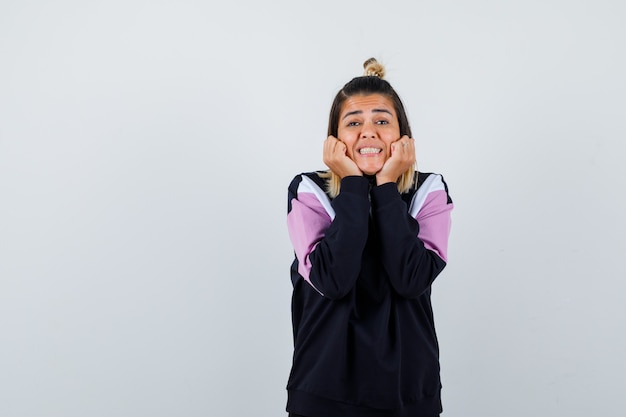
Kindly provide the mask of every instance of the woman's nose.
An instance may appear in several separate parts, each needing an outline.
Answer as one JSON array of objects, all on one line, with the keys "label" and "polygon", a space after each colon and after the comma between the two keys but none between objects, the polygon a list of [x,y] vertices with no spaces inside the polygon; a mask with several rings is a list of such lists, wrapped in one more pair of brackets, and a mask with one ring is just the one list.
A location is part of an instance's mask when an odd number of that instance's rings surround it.
[{"label": "woman's nose", "polygon": [[370,123],[366,123],[364,124],[363,124],[360,136],[360,138],[364,139],[369,138],[375,138],[376,136],[376,132],[372,124]]}]

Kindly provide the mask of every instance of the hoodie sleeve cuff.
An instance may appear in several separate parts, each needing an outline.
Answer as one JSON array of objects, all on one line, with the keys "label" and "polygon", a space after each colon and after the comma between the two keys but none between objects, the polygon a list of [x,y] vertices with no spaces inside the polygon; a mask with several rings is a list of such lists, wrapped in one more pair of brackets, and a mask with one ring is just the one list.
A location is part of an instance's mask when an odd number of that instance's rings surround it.
[{"label": "hoodie sleeve cuff", "polygon": [[341,181],[340,194],[346,193],[366,196],[368,193],[369,185],[369,181],[365,177],[361,176],[345,176]]},{"label": "hoodie sleeve cuff", "polygon": [[386,203],[402,199],[398,191],[397,184],[389,182],[375,187],[374,186],[371,192],[372,200],[372,204],[375,206],[381,206],[386,204]]}]

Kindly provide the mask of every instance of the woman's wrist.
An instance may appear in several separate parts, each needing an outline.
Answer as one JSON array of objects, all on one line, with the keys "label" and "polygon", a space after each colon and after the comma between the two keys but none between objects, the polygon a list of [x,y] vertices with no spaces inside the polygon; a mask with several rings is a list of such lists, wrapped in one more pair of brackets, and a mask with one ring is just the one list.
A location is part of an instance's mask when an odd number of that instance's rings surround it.
[{"label": "woman's wrist", "polygon": [[395,183],[396,181],[396,179],[394,179],[391,177],[383,175],[376,175],[376,183],[377,185],[381,185],[387,183]]}]

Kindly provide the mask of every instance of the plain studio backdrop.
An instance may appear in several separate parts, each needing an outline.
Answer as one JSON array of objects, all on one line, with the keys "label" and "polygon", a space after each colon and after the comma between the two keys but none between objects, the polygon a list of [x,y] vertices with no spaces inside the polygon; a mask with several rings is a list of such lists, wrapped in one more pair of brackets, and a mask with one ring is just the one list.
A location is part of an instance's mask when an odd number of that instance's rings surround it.
[{"label": "plain studio backdrop", "polygon": [[435,317],[441,347],[444,417],[623,416],[626,408],[626,223],[623,216],[626,142],[626,5],[622,0],[336,1],[85,1],[3,0],[0,6],[0,415],[4,417],[283,416],[292,351],[289,268],[293,255],[286,229],[287,185],[296,173],[324,168],[321,154],[331,100],[343,83],[362,73],[362,62],[373,55],[387,66],[388,78],[404,100],[414,132],[420,170],[443,173],[455,203],[448,267],[433,285]]}]

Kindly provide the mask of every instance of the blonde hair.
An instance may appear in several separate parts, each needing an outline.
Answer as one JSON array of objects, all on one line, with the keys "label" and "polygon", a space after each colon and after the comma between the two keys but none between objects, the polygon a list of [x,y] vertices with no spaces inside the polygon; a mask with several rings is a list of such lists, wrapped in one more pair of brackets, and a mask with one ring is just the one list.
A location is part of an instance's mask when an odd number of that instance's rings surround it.
[{"label": "blonde hair", "polygon": [[[387,97],[393,102],[400,126],[400,137],[405,135],[412,137],[411,131],[405,109],[398,95],[388,82],[384,78],[386,73],[384,65],[374,58],[369,58],[363,64],[364,74],[349,81],[337,94],[332,104],[329,119],[328,135],[337,137],[338,123],[341,108],[346,99],[352,96],[361,95],[379,94]],[[399,193],[404,193],[411,189],[416,184],[417,178],[415,174],[417,167],[415,163],[396,180]],[[320,177],[327,179],[327,193],[333,198],[339,195],[341,178],[333,172],[329,170],[319,173]]]},{"label": "blonde hair", "polygon": [[[404,193],[409,191],[412,187],[417,186],[417,182],[416,167],[411,167],[400,176],[396,182],[399,193]],[[341,178],[336,174],[329,170],[317,173],[322,178],[327,179],[327,183],[326,190],[330,197],[335,198],[339,194],[341,182]]]}]

